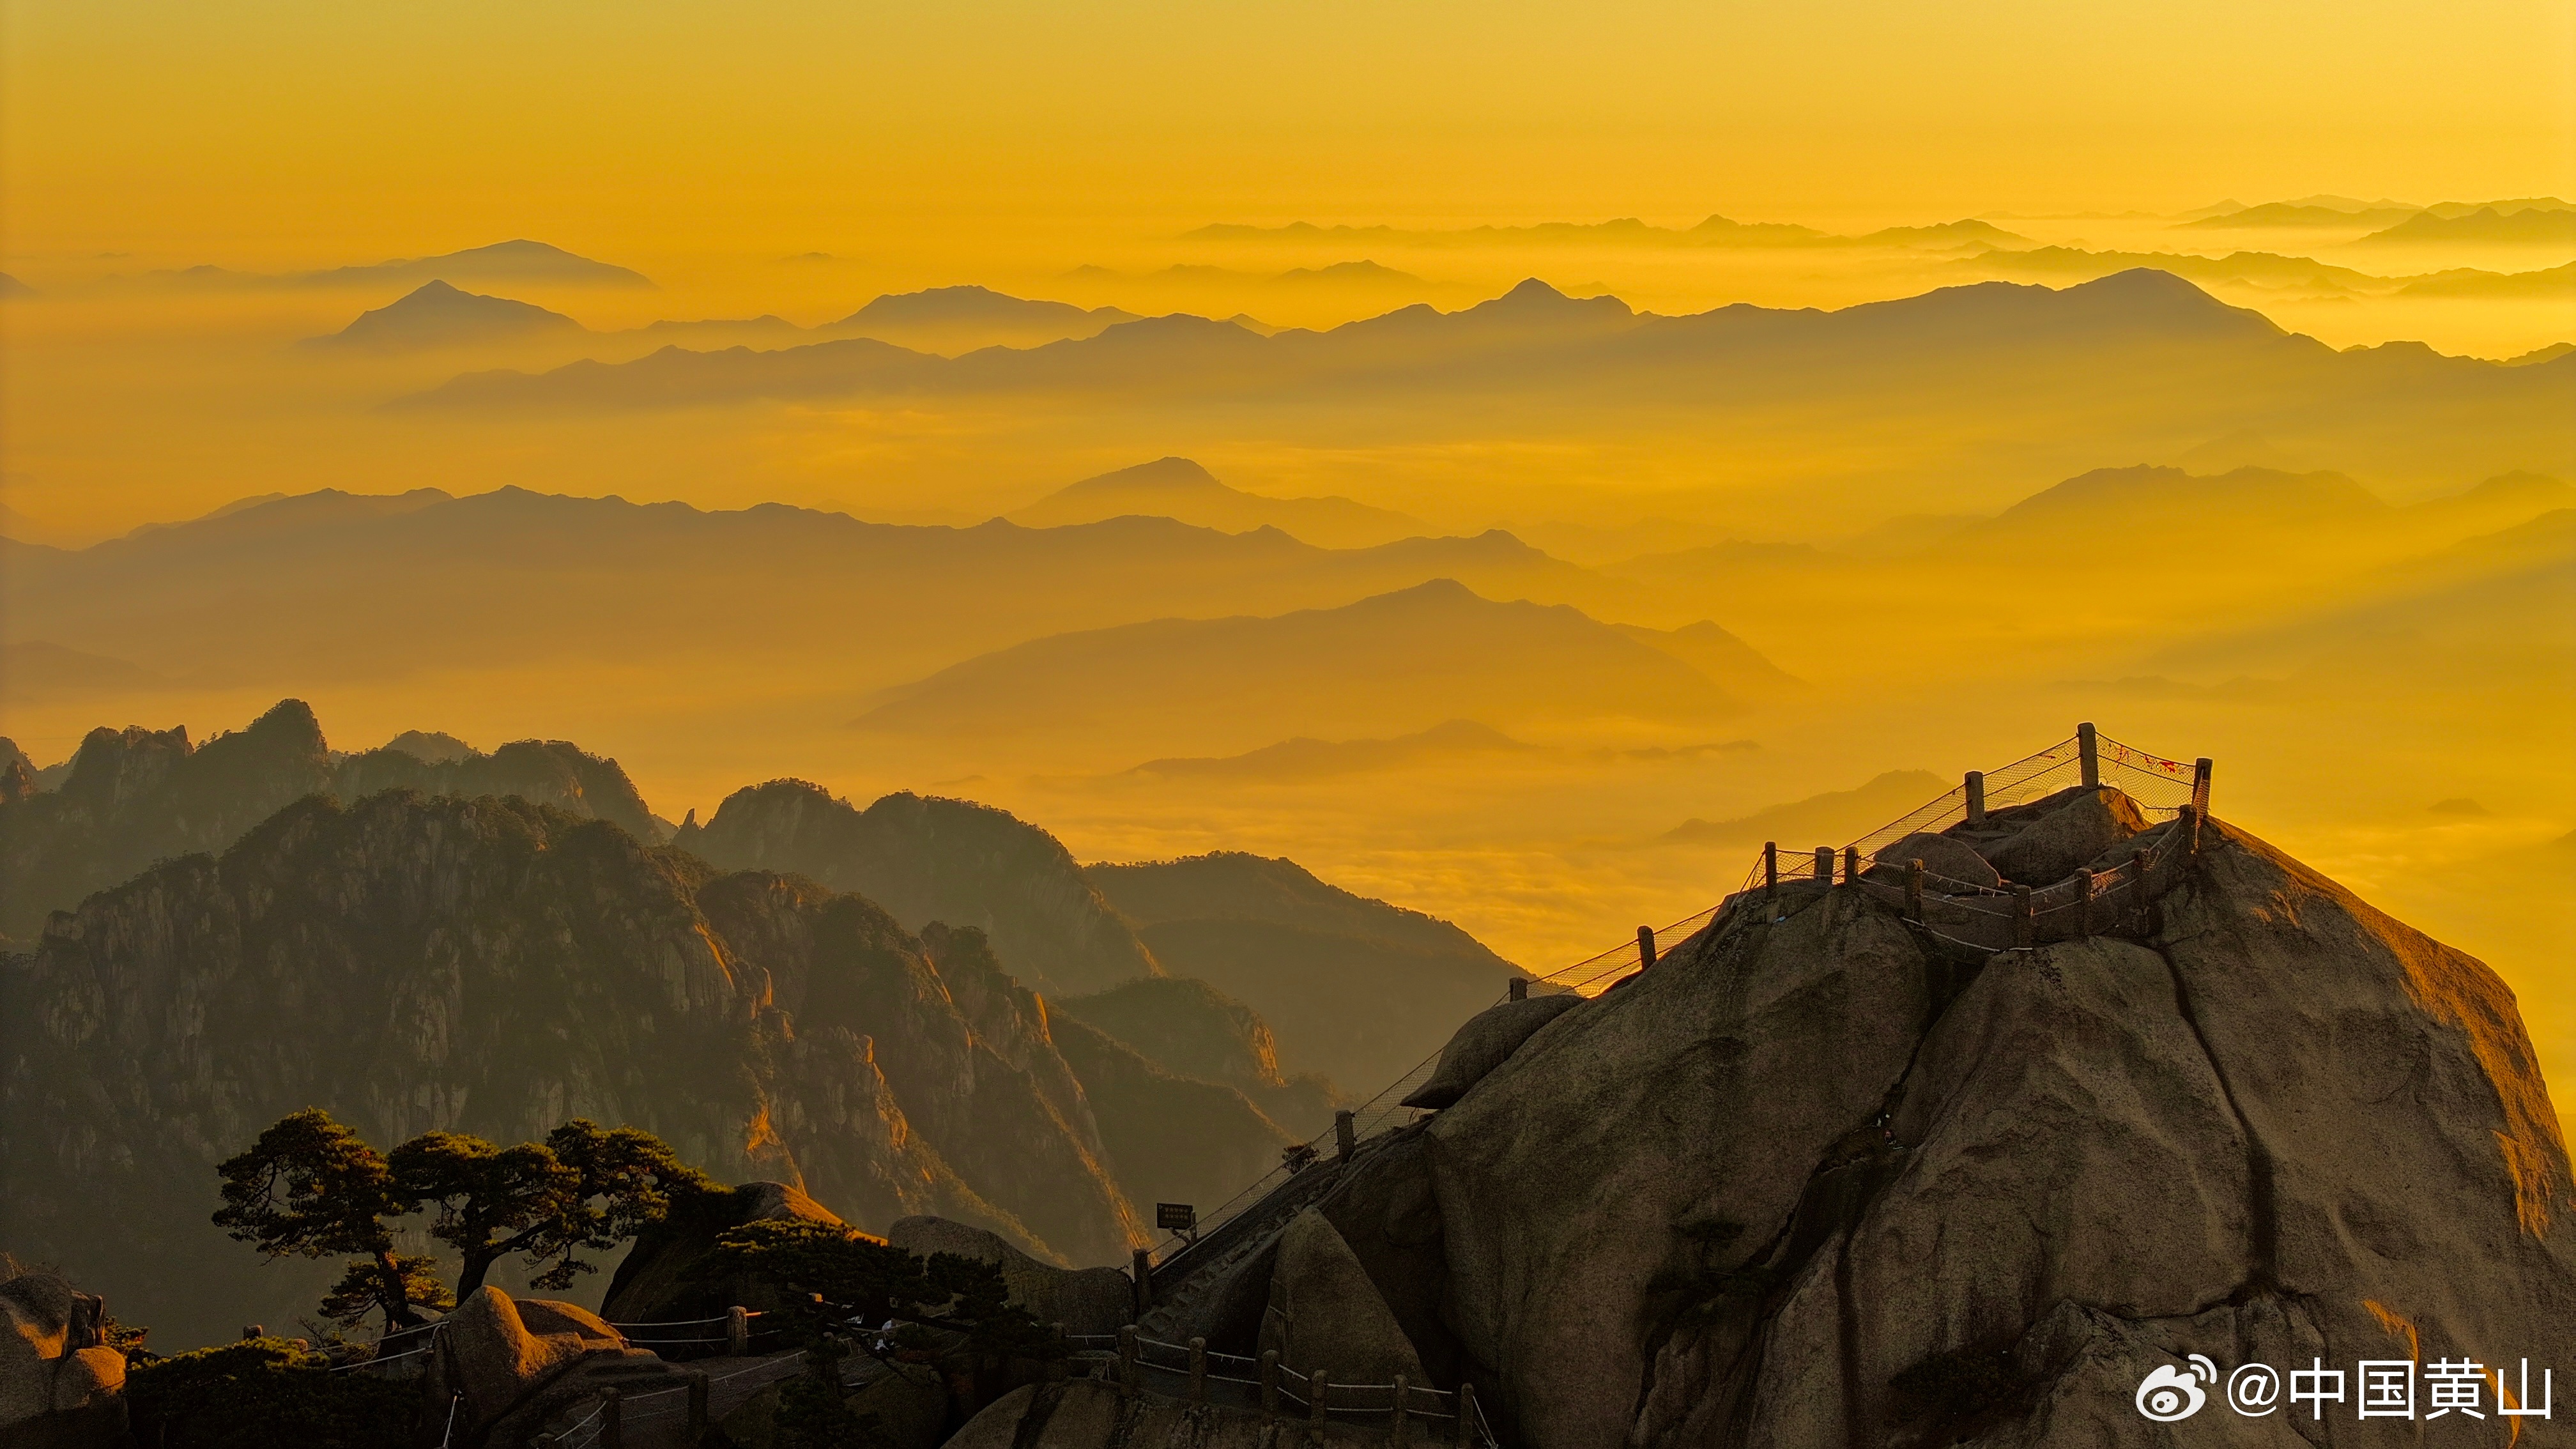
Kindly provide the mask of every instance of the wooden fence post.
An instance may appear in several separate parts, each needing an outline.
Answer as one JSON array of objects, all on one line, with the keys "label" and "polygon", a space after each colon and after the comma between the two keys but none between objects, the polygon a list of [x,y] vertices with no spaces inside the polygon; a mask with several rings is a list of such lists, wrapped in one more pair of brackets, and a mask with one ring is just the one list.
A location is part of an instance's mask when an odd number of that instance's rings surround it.
[{"label": "wooden fence post", "polygon": [[1280,1359],[1278,1350],[1272,1349],[1261,1352],[1259,1378],[1261,1409],[1265,1423],[1275,1423],[1279,1416],[1280,1402]]},{"label": "wooden fence post", "polygon": [[2014,943],[2016,947],[2029,947],[2035,944],[2035,918],[2032,887],[2017,884],[2014,888]]},{"label": "wooden fence post", "polygon": [[2208,812],[2213,770],[2213,759],[2201,756],[2195,763],[2192,804],[2204,817]]},{"label": "wooden fence post", "polygon": [[603,1402],[600,1433],[595,1442],[602,1449],[623,1449],[623,1414],[620,1390],[612,1386],[600,1390]]},{"label": "wooden fence post", "polygon": [[749,1313],[745,1306],[735,1305],[728,1309],[726,1320],[727,1354],[738,1357],[748,1355],[750,1346]]},{"label": "wooden fence post", "polygon": [[2095,726],[2090,721],[2078,724],[2077,733],[2081,784],[2088,789],[2100,786],[2098,742]]},{"label": "wooden fence post", "polygon": [[1355,1114],[1352,1110],[1338,1110],[1335,1115],[1335,1137],[1338,1162],[1346,1164],[1351,1160],[1356,1148]]},{"label": "wooden fence post", "polygon": [[2201,848],[2201,818],[2199,810],[2195,806],[2185,805],[2179,809],[2178,828],[2184,832],[2186,859],[2196,860]]},{"label": "wooden fence post", "polygon": [[1461,1380],[1455,1395],[1456,1420],[1455,1427],[1455,1449],[1470,1449],[1476,1442],[1474,1421],[1476,1416],[1474,1389],[1472,1383]]},{"label": "wooden fence post", "polygon": [[1141,1389],[1142,1375],[1136,1329],[1134,1325],[1127,1325],[1120,1328],[1118,1349],[1119,1361],[1119,1391],[1122,1397],[1135,1398]]},{"label": "wooden fence post", "polygon": [[1410,1420],[1409,1405],[1410,1385],[1405,1374],[1399,1372],[1394,1375],[1393,1390],[1393,1423],[1392,1436],[1395,1449],[1410,1449]]},{"label": "wooden fence post", "polygon": [[1189,1380],[1188,1399],[1194,1404],[1204,1405],[1207,1401],[1207,1365],[1206,1342],[1205,1337],[1195,1336],[1188,1341],[1189,1359]]},{"label": "wooden fence post", "polygon": [[1132,1250],[1131,1263],[1134,1302],[1136,1315],[1140,1318],[1152,1307],[1151,1260],[1151,1249],[1137,1248]]},{"label": "wooden fence post", "polygon": [[1778,850],[1776,841],[1765,841],[1764,852],[1765,896],[1776,896],[1778,881]]},{"label": "wooden fence post", "polygon": [[1326,1408],[1330,1390],[1329,1376],[1326,1370],[1318,1368],[1310,1371],[1308,1378],[1309,1402],[1309,1438],[1312,1443],[1320,1445],[1325,1440]]},{"label": "wooden fence post", "polygon": [[708,1375],[702,1370],[690,1370],[687,1374],[686,1434],[691,1445],[695,1445],[704,1435],[709,1423],[711,1385]]},{"label": "wooden fence post", "polygon": [[1858,885],[1861,876],[1860,855],[1857,846],[1846,846],[1844,853],[1844,884],[1849,885]]},{"label": "wooden fence post", "polygon": [[1984,787],[1984,774],[1980,771],[1967,771],[1963,783],[1966,807],[1965,822],[1972,826],[1984,825],[1986,819],[1986,805]]},{"label": "wooden fence post", "polygon": [[1814,877],[1820,884],[1830,887],[1834,879],[1834,866],[1835,850],[1829,846],[1818,846],[1814,852]]},{"label": "wooden fence post", "polygon": [[1507,986],[1507,999],[1514,1001],[1526,1000],[1528,996],[1529,981],[1526,977],[1516,976],[1509,979]]},{"label": "wooden fence post", "polygon": [[1653,967],[1659,958],[1655,933],[1651,927],[1640,925],[1637,932],[1640,964],[1640,970]]},{"label": "wooden fence post", "polygon": [[1924,884],[1925,868],[1922,859],[1913,859],[1908,862],[1905,882],[1906,902],[1906,918],[1917,923],[1924,921]]}]

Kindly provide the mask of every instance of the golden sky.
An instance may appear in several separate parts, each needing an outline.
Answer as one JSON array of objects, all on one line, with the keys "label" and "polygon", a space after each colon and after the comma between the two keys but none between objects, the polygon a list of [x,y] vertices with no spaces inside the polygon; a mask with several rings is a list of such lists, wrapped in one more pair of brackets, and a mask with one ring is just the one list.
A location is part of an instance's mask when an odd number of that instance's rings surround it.
[{"label": "golden sky", "polygon": [[2576,7],[2559,0],[2236,4],[2236,0],[1743,3],[1139,0],[1047,5],[995,0],[932,4],[235,0],[8,0],[5,16],[6,251],[17,260],[119,250],[255,264],[418,253],[530,234],[590,253],[908,243],[1019,226],[1281,218],[1518,220],[1622,215],[1920,219],[1998,208],[2173,208],[2325,191],[2420,201],[2576,191]]}]

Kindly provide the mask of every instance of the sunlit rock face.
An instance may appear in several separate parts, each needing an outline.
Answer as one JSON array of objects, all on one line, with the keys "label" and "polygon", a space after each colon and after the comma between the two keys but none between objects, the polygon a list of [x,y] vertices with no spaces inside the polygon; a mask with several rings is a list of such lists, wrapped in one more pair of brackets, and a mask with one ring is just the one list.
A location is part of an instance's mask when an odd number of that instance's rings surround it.
[{"label": "sunlit rock face", "polygon": [[285,1113],[321,1105],[383,1147],[432,1127],[525,1141],[574,1116],[647,1128],[717,1177],[791,1181],[863,1224],[926,1211],[993,1229],[1048,1258],[1116,1262],[1140,1233],[1133,1208],[1106,1169],[1091,1107],[1048,1033],[1043,1005],[984,955],[959,952],[946,970],[876,905],[790,876],[719,872],[682,853],[648,846],[613,825],[510,799],[427,798],[399,790],[345,806],[323,796],[288,807],[224,853],[171,860],[55,919],[33,952],[0,963],[0,1234],[14,1252],[64,1262],[115,1301],[145,1306],[172,1343],[220,1332],[264,1303],[283,1322],[318,1296],[293,1264],[271,1269],[211,1226],[217,1163]]},{"label": "sunlit rock face", "polygon": [[[1523,1442],[1541,1446],[2162,1443],[2132,1400],[2145,1374],[2197,1352],[2227,1368],[2463,1356],[2506,1369],[2569,1364],[2576,1336],[2567,1157],[2511,993],[2485,966],[2394,921],[2260,841],[2214,821],[2151,934],[2077,940],[1980,959],[1930,940],[1853,888],[1746,898],[1687,949],[1545,1027],[1427,1128],[1447,1265],[1442,1315]],[[2324,1420],[2329,1443],[2362,1429],[2349,1402]],[[2209,1412],[2254,1433],[2214,1396]]]}]

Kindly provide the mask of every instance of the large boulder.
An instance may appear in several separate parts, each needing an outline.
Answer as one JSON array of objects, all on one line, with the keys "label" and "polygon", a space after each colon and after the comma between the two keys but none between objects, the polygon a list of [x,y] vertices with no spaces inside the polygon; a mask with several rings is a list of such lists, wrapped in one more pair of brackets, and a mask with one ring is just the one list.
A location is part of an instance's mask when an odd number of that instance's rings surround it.
[{"label": "large boulder", "polygon": [[999,1266],[1013,1302],[1028,1310],[1041,1323],[1060,1323],[1070,1335],[1111,1335],[1131,1319],[1135,1287],[1127,1274],[1114,1268],[1063,1269],[1037,1261],[991,1231],[931,1215],[916,1215],[897,1220],[889,1229],[886,1240],[896,1247],[926,1257],[935,1253],[948,1253]]},{"label": "large boulder", "polygon": [[1503,1002],[1480,1013],[1461,1026],[1443,1050],[1433,1075],[1400,1104],[1425,1110],[1453,1106],[1480,1081],[1522,1047],[1536,1033],[1559,1016],[1584,1004],[1585,998],[1570,992]]},{"label": "large boulder", "polygon": [[126,1417],[122,1396],[126,1364],[123,1355],[103,1344],[104,1302],[50,1273],[22,1273],[0,1283],[0,1449],[106,1446],[125,1443]]},{"label": "large boulder", "polygon": [[624,1339],[596,1316],[572,1304],[541,1300],[520,1302],[488,1284],[470,1295],[439,1323],[431,1371],[433,1401],[444,1402],[450,1394],[462,1395],[458,1408],[459,1423],[476,1432],[500,1422],[587,1360],[639,1361],[657,1369],[660,1361],[648,1352],[629,1348]]},{"label": "large boulder", "polygon": [[1302,1373],[1325,1372],[1333,1383],[1390,1385],[1401,1374],[1411,1384],[1428,1385],[1421,1359],[1363,1265],[1328,1219],[1311,1207],[1299,1213],[1282,1233],[1260,1336],[1260,1349],[1279,1351],[1282,1363]]},{"label": "large boulder", "polygon": [[2038,886],[2062,880],[2146,830],[2149,824],[2141,808],[2125,793],[2109,787],[2077,787],[1995,817],[1995,823],[2017,823],[2014,833],[1987,848],[1985,855],[2008,880]]},{"label": "large boulder", "polygon": [[1940,878],[1927,883],[1927,890],[1942,891],[1944,881],[1988,888],[1999,886],[2004,878],[1996,866],[1969,843],[1938,833],[1918,831],[1874,852],[1873,864],[1866,873],[1869,879],[1900,886],[1907,876],[1909,861],[1922,860],[1928,877]]},{"label": "large boulder", "polygon": [[[2254,838],[2213,821],[2162,902],[2160,935],[2071,941],[1988,957],[1931,941],[1859,892],[1810,893],[1727,912],[1701,940],[1524,1047],[1469,1097],[1426,1124],[1449,1271],[1441,1310],[1470,1358],[1500,1381],[1489,1408],[1506,1437],[1529,1445],[1998,1445],[2168,1443],[2130,1404],[2143,1375],[2199,1352],[2221,1367],[2464,1356],[2492,1366],[2576,1361],[2576,1261],[2565,1226],[2576,1185],[2511,994],[2486,967],[2403,926]],[[2298,1444],[2286,1414],[2259,1421],[2204,1414],[2189,1427],[2240,1442]],[[2321,1432],[2345,1443],[2349,1407]]]}]

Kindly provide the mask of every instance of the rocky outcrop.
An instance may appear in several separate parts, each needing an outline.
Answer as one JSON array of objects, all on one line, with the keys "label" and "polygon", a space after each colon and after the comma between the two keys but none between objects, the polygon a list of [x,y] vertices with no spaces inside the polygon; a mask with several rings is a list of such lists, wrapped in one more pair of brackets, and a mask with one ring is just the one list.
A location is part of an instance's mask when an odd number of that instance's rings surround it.
[{"label": "rocky outcrop", "polygon": [[1968,843],[1943,833],[1919,832],[1907,836],[1878,851],[1869,872],[1870,878],[1898,885],[1906,879],[1910,863],[1920,859],[1928,876],[1946,881],[1989,888],[1999,886],[2004,878],[1998,867]]},{"label": "rocky outcrop", "polygon": [[[2150,936],[2077,940],[1994,956],[1950,953],[1856,891],[1809,892],[1725,916],[1699,940],[1531,1041],[1426,1128],[1448,1268],[1441,1307],[1477,1371],[1495,1374],[1508,1431],[1527,1444],[2005,1445],[2138,1441],[2147,1430],[2128,1400],[2148,1370],[2200,1351],[2224,1366],[2466,1354],[2485,1362],[2565,1362],[2576,1345],[2576,1265],[2567,1248],[2568,1161],[2510,994],[2487,968],[2402,926],[2248,835],[2213,823]],[[2343,1443],[2350,1420],[2318,1432]]]},{"label": "rocky outcrop", "polygon": [[1345,1088],[1365,1094],[1402,1076],[1438,1048],[1454,1025],[1495,1002],[1516,970],[1454,924],[1328,885],[1290,860],[1224,852],[1163,862],[1091,865],[1083,875],[1132,923],[1168,974],[1203,980],[1258,1013],[1274,1032],[1284,1073],[1318,1072]]},{"label": "rocky outcrop", "polygon": [[934,921],[980,929],[1029,985],[1050,993],[1086,993],[1160,971],[1151,954],[1085,878],[1065,848],[1050,834],[995,808],[959,800],[902,793],[883,797],[863,811],[804,781],[780,780],[734,792],[702,828],[684,825],[672,843],[722,867],[793,872],[865,896],[917,931]]},{"label": "rocky outcrop", "polygon": [[863,1223],[927,1211],[993,1228],[1040,1256],[1115,1263],[1144,1235],[1131,1204],[1109,1175],[1088,1103],[1047,1033],[1043,1005],[990,964],[936,968],[918,940],[869,902],[786,876],[717,873],[689,856],[644,845],[614,826],[515,801],[395,793],[349,805],[309,798],[274,817],[223,855],[172,860],[56,919],[33,954],[1,965],[0,1241],[61,1260],[114,1297],[148,1293],[156,1321],[179,1342],[222,1334],[245,1318],[290,1319],[317,1291],[294,1264],[271,1268],[208,1225],[216,1163],[286,1112],[320,1105],[381,1144],[437,1126],[510,1142],[534,1138],[573,1115],[647,1128],[710,1173],[792,1182]]},{"label": "rocky outcrop", "polygon": [[[2361,1358],[2563,1363],[2576,1345],[2576,1259],[2566,1244],[2576,1185],[2511,995],[2486,967],[2407,928],[2252,837],[2213,821],[2159,869],[2157,910],[2123,914],[2114,932],[1990,954],[1930,936],[1863,887],[1744,896],[1652,967],[1534,1033],[1446,1109],[1302,1173],[1221,1235],[1237,1247],[1167,1283],[1166,1331],[1241,1353],[1249,1317],[1300,1299],[1287,1242],[1313,1215],[1332,1225],[1440,1388],[1471,1382],[1506,1443],[1536,1446],[2019,1446],[2180,1442],[2133,1407],[2145,1375],[2201,1353],[2219,1365],[2352,1366]],[[2354,1443],[2355,1417],[2240,1419],[2216,1403],[2192,1432],[2263,1443]],[[2131,828],[2114,802],[2073,793],[1999,826],[1996,840],[2043,825],[2055,810],[2102,811],[2059,846],[2067,857]],[[1034,1432],[1021,1420],[1022,1448],[1089,1442],[1090,1429]]]},{"label": "rocky outcrop", "polygon": [[73,908],[88,894],[124,881],[157,859],[222,849],[291,801],[328,787],[332,765],[319,727],[307,705],[290,699],[241,730],[193,747],[184,728],[157,731],[136,727],[93,730],[84,740],[61,787],[0,805],[0,935],[25,943],[42,930],[48,912]]},{"label": "rocky outcrop", "polygon": [[2114,788],[2078,786],[2024,806],[1996,812],[1979,832],[1963,826],[1959,833],[1979,839],[1982,852],[2008,880],[2031,885],[2051,884],[2085,868],[2150,828],[2145,815],[2130,797]]},{"label": "rocky outcrop", "polygon": [[1133,1282],[1125,1272],[1105,1267],[1066,1269],[1038,1262],[991,1231],[927,1214],[898,1219],[888,1230],[887,1239],[893,1246],[925,1257],[944,1252],[999,1266],[1012,1300],[1043,1324],[1061,1324],[1067,1333],[1077,1335],[1111,1335],[1132,1319]]},{"label": "rocky outcrop", "polygon": [[526,741],[433,764],[391,748],[335,759],[309,706],[286,699],[244,729],[192,745],[185,729],[95,729],[83,742],[59,788],[0,799],[0,937],[30,942],[52,911],[70,910],[93,892],[121,883],[159,859],[225,850],[255,826],[295,800],[320,792],[350,799],[398,786],[435,794],[516,795],[579,815],[609,819],[645,840],[657,835],[642,801],[618,765],[563,742]]},{"label": "rocky outcrop", "polygon": [[1410,1385],[1427,1381],[1417,1352],[1352,1249],[1322,1213],[1310,1208],[1295,1216],[1281,1235],[1259,1337],[1260,1349],[1279,1352],[1281,1362],[1309,1374],[1321,1372],[1332,1382],[1347,1384],[1391,1384],[1400,1376]]},{"label": "rocky outcrop", "polygon": [[1478,1082],[1502,1064],[1534,1034],[1561,1015],[1585,1004],[1585,998],[1567,992],[1508,1001],[1486,1009],[1461,1026],[1444,1048],[1431,1077],[1402,1100],[1401,1105],[1425,1109],[1445,1108],[1457,1102]]},{"label": "rocky outcrop", "polygon": [[[608,820],[641,840],[658,842],[663,834],[631,780],[614,760],[590,754],[570,742],[527,740],[505,743],[488,754],[467,749],[457,754],[449,738],[410,732],[384,748],[347,756],[335,766],[329,790],[346,801],[392,789],[412,789],[428,795],[515,796],[578,816]],[[426,750],[436,759],[414,752]]]},{"label": "rocky outcrop", "polygon": [[78,1291],[59,1276],[29,1271],[0,1282],[0,1449],[116,1449],[129,1444],[123,1396],[126,1362],[122,1354],[104,1343],[104,1300]]}]

